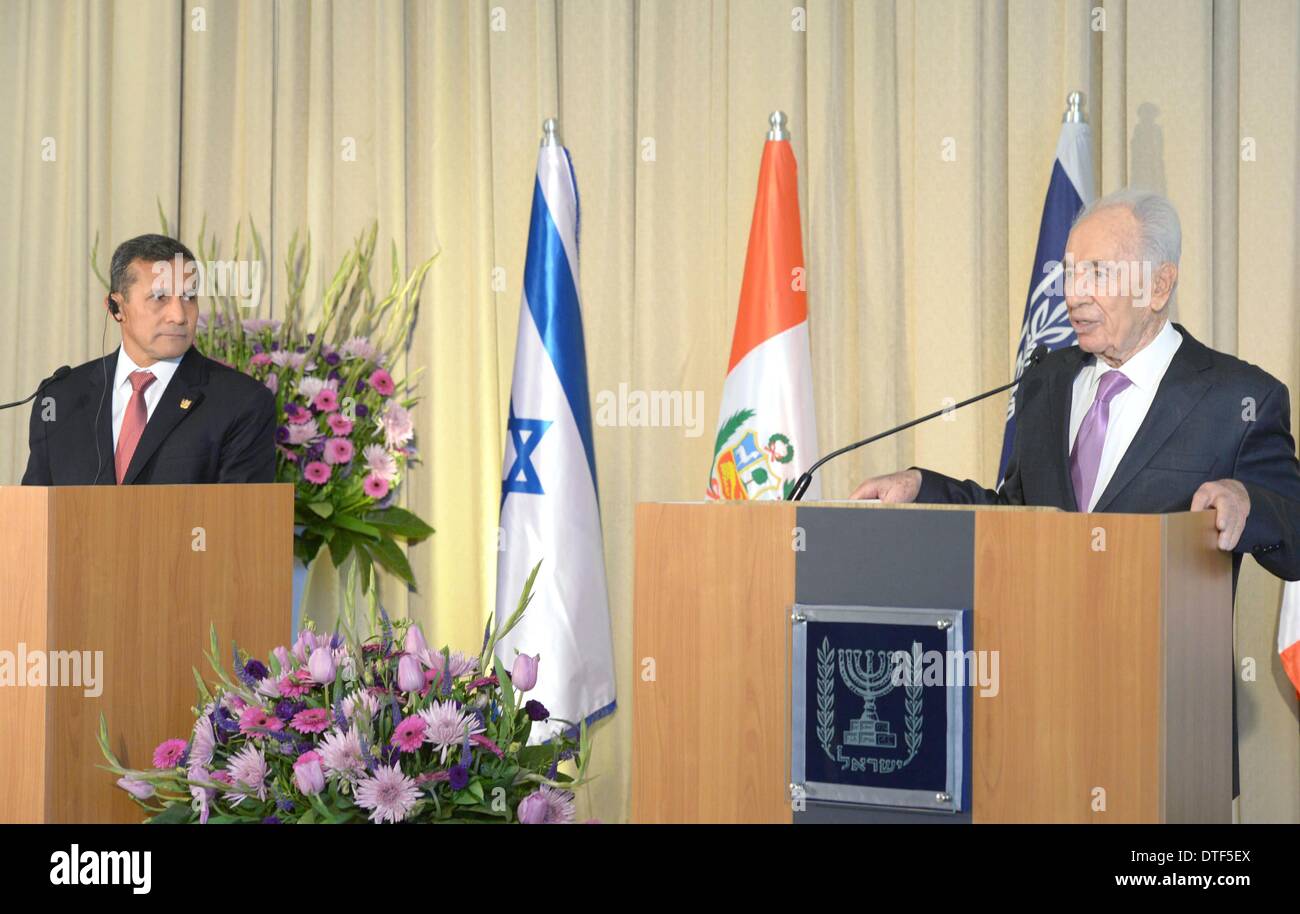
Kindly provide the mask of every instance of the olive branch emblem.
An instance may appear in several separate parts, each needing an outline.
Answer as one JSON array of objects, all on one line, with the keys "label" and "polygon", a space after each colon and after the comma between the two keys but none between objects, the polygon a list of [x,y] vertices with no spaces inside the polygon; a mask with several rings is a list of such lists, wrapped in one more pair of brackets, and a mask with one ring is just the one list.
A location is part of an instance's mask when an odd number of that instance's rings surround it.
[{"label": "olive branch emblem", "polygon": [[816,733],[821,746],[827,757],[834,761],[835,756],[830,747],[834,736],[834,651],[830,646],[828,637],[824,637],[817,654],[817,696],[818,710],[817,719],[818,725]]}]

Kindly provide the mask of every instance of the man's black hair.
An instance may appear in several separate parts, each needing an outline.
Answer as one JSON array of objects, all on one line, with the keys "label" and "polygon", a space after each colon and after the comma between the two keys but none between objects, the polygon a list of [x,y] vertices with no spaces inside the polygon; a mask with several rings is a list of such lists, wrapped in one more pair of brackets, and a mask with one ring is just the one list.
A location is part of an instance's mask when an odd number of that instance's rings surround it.
[{"label": "man's black hair", "polygon": [[110,266],[110,291],[125,296],[135,278],[130,268],[133,262],[141,259],[151,263],[162,261],[169,262],[179,255],[183,262],[197,262],[192,252],[181,241],[159,234],[144,234],[121,243],[113,253]]}]

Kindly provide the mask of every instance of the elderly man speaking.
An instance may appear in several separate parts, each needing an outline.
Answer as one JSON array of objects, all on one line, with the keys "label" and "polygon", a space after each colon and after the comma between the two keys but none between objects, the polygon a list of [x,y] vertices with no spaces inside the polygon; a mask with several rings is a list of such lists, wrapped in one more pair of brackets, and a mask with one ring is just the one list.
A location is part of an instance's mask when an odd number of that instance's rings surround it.
[{"label": "elderly man speaking", "polygon": [[[1182,230],[1171,202],[1156,194],[1126,190],[1096,201],[1081,213],[1066,244],[1066,303],[1079,346],[1053,352],[1023,376],[1015,391],[1016,435],[1002,488],[996,491],[917,467],[862,482],[852,496],[894,502],[1041,505],[1072,511],[1158,513],[1211,509],[1215,512],[1219,549],[1232,552],[1234,589],[1242,554],[1250,552],[1265,569],[1286,580],[1300,580],[1300,469],[1290,428],[1288,389],[1263,370],[1203,345],[1168,317],[1177,284]],[[1234,750],[1234,795],[1238,792],[1237,754]],[[1146,273],[1150,281],[1131,282]]]}]

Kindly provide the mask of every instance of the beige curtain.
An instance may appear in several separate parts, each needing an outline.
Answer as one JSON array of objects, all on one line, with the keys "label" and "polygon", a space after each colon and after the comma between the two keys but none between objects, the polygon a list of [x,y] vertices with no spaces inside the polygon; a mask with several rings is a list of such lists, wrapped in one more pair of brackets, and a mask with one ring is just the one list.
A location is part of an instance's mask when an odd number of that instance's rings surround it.
[{"label": "beige curtain", "polygon": [[[156,200],[190,242],[204,213],[229,250],[236,219],[252,216],[277,256],[267,312],[283,297],[282,251],[294,229],[311,230],[317,283],[371,219],[408,265],[437,252],[407,368],[423,368],[418,418],[423,459],[404,496],[439,532],[412,552],[421,592],[409,595],[385,581],[385,604],[421,620],[439,641],[475,647],[494,600],[496,527],[504,427],[540,122],[557,115],[577,170],[583,206],[581,277],[591,390],[703,391],[704,434],[681,428],[596,428],[596,442],[621,711],[597,728],[596,774],[581,811],[608,820],[626,819],[635,689],[631,639],[632,510],[636,501],[700,498],[706,477],[767,115],[788,111],[800,171],[821,445],[828,447],[1002,382],[1012,362],[1065,94],[1084,91],[1102,192],[1136,181],[1171,195],[1185,226],[1179,320],[1204,342],[1263,366],[1300,395],[1300,180],[1300,7],[1290,0],[1008,0],[1001,2],[780,0],[302,1],[0,2],[0,124],[0,274],[10,279],[0,340],[0,391],[20,396],[59,363],[78,363],[103,352],[101,294],[86,261],[97,231],[103,260],[117,241],[157,227]],[[1237,656],[1258,662],[1258,679],[1240,683],[1244,821],[1300,821],[1300,747],[1295,700],[1274,655],[1280,584],[1248,560],[1237,599]],[[992,401],[845,458],[825,471],[824,492],[842,496],[860,477],[915,462],[992,482],[1000,449],[1004,404]],[[0,415],[0,481],[17,482],[26,458],[24,415]]]}]

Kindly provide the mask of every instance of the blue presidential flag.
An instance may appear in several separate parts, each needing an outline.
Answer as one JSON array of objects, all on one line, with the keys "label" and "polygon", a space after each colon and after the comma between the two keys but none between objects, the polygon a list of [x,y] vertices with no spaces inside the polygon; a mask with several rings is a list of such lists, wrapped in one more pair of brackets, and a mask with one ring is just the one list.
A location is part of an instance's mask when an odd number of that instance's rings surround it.
[{"label": "blue presidential flag", "polygon": [[581,309],[578,290],[578,195],[570,157],[550,130],[540,151],[534,190],[504,456],[500,517],[496,615],[499,623],[512,614],[531,569],[541,560],[533,600],[521,621],[497,646],[496,654],[509,671],[518,652],[540,656],[536,686],[525,697],[542,702],[552,719],[532,725],[530,743],[550,739],[566,726],[558,721],[587,722],[615,710],[613,656]]},{"label": "blue presidential flag", "polygon": [[[1069,323],[1064,293],[1064,273],[1062,263],[1070,229],[1077,214],[1094,196],[1090,129],[1072,109],[1062,127],[1041,220],[1039,237],[1016,358],[1015,377],[1020,377],[1036,347],[1043,343],[1051,351],[1075,345],[1076,337]],[[1004,479],[1016,430],[1014,387],[1007,408],[1007,420],[998,476],[999,489]]]}]

